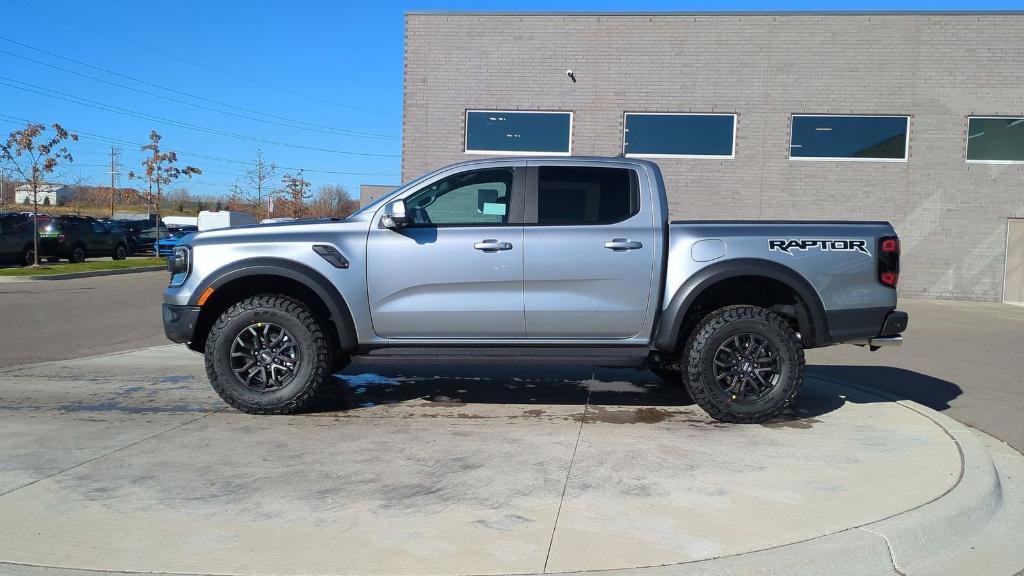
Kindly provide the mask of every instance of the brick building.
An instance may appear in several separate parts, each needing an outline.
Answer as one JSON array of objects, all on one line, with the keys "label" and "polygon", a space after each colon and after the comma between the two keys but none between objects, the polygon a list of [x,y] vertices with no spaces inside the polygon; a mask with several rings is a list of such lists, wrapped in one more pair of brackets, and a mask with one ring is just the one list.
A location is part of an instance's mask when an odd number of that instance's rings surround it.
[{"label": "brick building", "polygon": [[535,152],[580,155],[617,155],[628,142],[631,154],[656,159],[665,175],[672,219],[885,219],[892,222],[905,242],[901,291],[908,296],[989,300],[1024,299],[1024,212],[1024,13],[414,13],[406,14],[402,179],[472,156]]}]

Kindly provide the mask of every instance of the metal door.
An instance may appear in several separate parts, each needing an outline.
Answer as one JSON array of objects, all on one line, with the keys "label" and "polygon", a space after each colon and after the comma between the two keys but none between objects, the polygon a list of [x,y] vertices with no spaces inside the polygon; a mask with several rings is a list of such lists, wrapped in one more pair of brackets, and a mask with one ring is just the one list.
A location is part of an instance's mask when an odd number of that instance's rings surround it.
[{"label": "metal door", "polygon": [[582,165],[551,166],[529,167],[525,236],[525,308],[527,335],[532,338],[619,339],[636,336],[645,323],[655,274],[656,235],[650,191],[645,179],[643,186],[635,170],[612,164],[608,166]]},{"label": "metal door", "polygon": [[522,170],[515,169],[516,162],[489,164],[487,168],[456,169],[442,174],[403,196],[414,223],[398,230],[380,227],[381,208],[371,225],[367,247],[367,287],[374,330],[380,336],[394,338],[488,339],[521,338],[525,336],[523,305],[523,228],[521,222],[521,194],[516,183],[522,180]]},{"label": "metal door", "polygon": [[1004,295],[1003,300],[1007,302],[1024,303],[1024,219],[1010,219],[1008,221],[1004,286]]}]

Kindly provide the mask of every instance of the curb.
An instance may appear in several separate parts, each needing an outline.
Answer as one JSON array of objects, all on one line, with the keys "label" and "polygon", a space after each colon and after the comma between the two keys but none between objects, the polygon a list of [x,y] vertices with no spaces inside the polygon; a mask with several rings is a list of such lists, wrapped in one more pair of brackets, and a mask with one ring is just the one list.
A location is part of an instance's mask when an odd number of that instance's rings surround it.
[{"label": "curb", "polygon": [[138,267],[119,269],[78,272],[48,275],[26,276],[0,276],[0,283],[32,282],[37,281],[65,280],[72,279],[117,275],[139,273],[166,270],[166,266],[142,266]]}]

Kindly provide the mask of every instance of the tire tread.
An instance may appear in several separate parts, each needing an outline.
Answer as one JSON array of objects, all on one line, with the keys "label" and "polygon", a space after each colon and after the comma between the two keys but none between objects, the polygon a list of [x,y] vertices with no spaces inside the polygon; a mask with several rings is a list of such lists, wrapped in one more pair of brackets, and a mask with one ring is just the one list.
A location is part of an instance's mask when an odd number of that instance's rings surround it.
[{"label": "tire tread", "polygon": [[[684,380],[687,390],[694,401],[714,419],[730,423],[763,423],[780,415],[790,404],[799,392],[804,380],[805,358],[803,347],[796,333],[786,320],[774,313],[761,307],[746,305],[733,305],[713,311],[699,322],[687,342],[683,356],[687,376]],[[750,414],[737,414],[724,409],[713,401],[708,390],[702,383],[702,365],[701,360],[708,351],[708,346],[713,334],[730,323],[743,320],[752,320],[764,322],[783,333],[794,346],[796,354],[795,381],[785,398],[770,409],[763,412]]]},{"label": "tire tread", "polygon": [[[208,335],[204,357],[207,374],[213,388],[224,401],[238,410],[249,414],[270,415],[279,415],[295,413],[303,408],[315,397],[321,383],[329,376],[330,356],[329,341],[323,330],[307,306],[294,298],[277,294],[261,294],[241,300],[230,307],[214,322]],[[241,314],[260,309],[271,309],[292,316],[308,328],[317,353],[314,359],[314,371],[301,391],[286,402],[273,405],[255,405],[238,400],[225,386],[215,367],[214,356],[216,345],[226,325]]]}]

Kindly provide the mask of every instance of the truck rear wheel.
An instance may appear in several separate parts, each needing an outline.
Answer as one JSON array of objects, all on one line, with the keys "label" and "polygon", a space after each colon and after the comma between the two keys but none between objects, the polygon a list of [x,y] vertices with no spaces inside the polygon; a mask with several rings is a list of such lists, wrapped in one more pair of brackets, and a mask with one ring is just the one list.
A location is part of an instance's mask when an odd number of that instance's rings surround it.
[{"label": "truck rear wheel", "polygon": [[329,377],[332,357],[329,339],[309,308],[299,301],[282,295],[265,294],[246,298],[227,309],[214,323],[207,338],[205,353],[206,370],[212,386],[225,402],[241,411],[252,414],[288,414],[298,411],[313,398],[322,382]]},{"label": "truck rear wheel", "polygon": [[722,308],[706,316],[695,328],[686,346],[683,359],[686,364],[687,378],[683,379],[691,396],[711,417],[723,422],[746,423],[761,423],[778,416],[795,398],[803,382],[805,358],[802,346],[794,330],[783,318],[763,308],[745,305]]}]

